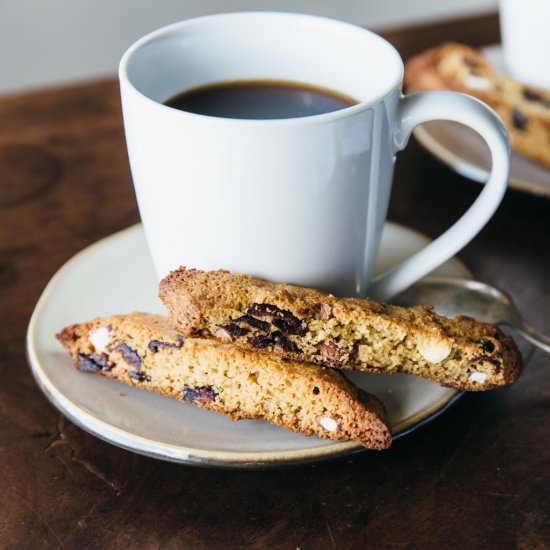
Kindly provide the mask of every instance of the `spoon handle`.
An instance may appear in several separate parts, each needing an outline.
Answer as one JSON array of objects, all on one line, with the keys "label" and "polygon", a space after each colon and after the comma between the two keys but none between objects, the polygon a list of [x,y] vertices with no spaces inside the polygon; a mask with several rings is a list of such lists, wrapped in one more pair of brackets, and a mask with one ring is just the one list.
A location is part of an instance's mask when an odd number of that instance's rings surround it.
[{"label": "spoon handle", "polygon": [[538,331],[524,319],[520,317],[516,326],[526,339],[530,342],[536,346],[549,353],[550,353],[550,338],[544,335]]}]

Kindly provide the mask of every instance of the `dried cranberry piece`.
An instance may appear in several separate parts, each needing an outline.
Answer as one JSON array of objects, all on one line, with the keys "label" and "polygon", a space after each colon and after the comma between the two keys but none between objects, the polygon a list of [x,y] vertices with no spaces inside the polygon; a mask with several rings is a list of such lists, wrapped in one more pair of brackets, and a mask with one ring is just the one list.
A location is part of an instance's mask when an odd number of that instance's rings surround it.
[{"label": "dried cranberry piece", "polygon": [[[274,305],[269,304],[252,303],[247,309],[247,314],[262,317],[272,317],[273,324],[288,334],[304,335],[307,331],[307,325],[291,313],[290,311],[281,309]],[[275,325],[275,320],[280,321],[281,326]]]},{"label": "dried cranberry piece", "polygon": [[550,101],[544,97],[539,93],[529,89],[524,88],[522,92],[523,97],[528,101],[539,103],[545,107],[550,107]]},{"label": "dried cranberry piece", "polygon": [[250,315],[244,315],[232,321],[235,323],[239,323],[243,322],[254,328],[261,330],[266,332],[269,331],[269,323],[255,318]]},{"label": "dried cranberry piece", "polygon": [[128,345],[124,343],[119,343],[114,349],[120,353],[121,353],[125,361],[137,371],[140,372],[142,364],[141,359],[138,353]]},{"label": "dried cranberry piece", "polygon": [[108,363],[108,356],[103,353],[100,354],[96,353],[88,354],[84,354],[79,352],[77,355],[77,362],[79,370],[83,372],[89,372],[108,371],[112,369],[113,365]]},{"label": "dried cranberry piece", "polygon": [[80,351],[77,355],[77,359],[78,369],[83,372],[96,372],[101,369],[95,362],[90,359],[89,355],[81,354]]},{"label": "dried cranberry piece", "polygon": [[146,373],[139,371],[135,371],[131,370],[127,372],[131,378],[140,382],[150,382],[151,380],[151,376],[146,374]]},{"label": "dried cranberry piece", "polygon": [[220,328],[222,328],[227,331],[230,335],[236,338],[236,337],[240,337],[245,335],[249,333],[249,329],[233,324],[227,324],[229,325],[224,325]]},{"label": "dried cranberry piece", "polygon": [[183,344],[183,340],[180,338],[178,342],[174,343],[157,340],[151,340],[148,345],[149,350],[154,353],[157,353],[159,350],[169,348],[177,348],[177,349],[181,348]]},{"label": "dried cranberry piece", "polygon": [[513,108],[511,112],[511,118],[513,126],[517,129],[522,131],[526,130],[527,126],[527,118],[518,108]]},{"label": "dried cranberry piece", "polygon": [[296,334],[296,331],[301,329],[295,325],[290,323],[284,319],[278,318],[273,318],[272,324],[283,332],[287,334]]},{"label": "dried cranberry piece", "polygon": [[290,324],[285,320],[287,324],[286,330],[288,334],[290,334],[302,336],[306,334],[308,329],[306,324],[304,322],[298,321],[295,325],[295,323]]},{"label": "dried cranberry piece", "polygon": [[259,335],[261,336],[257,336],[250,340],[250,344],[255,348],[260,349],[264,349],[270,346],[274,343],[271,337],[266,335]]},{"label": "dried cranberry piece", "polygon": [[291,341],[280,331],[274,331],[271,336],[273,343],[278,345],[288,352],[294,352],[296,353],[300,351],[297,346]]},{"label": "dried cranberry piece", "polygon": [[195,403],[195,402],[204,403],[211,403],[215,402],[217,395],[214,389],[210,386],[195,387],[195,388],[185,385],[182,394],[184,400]]},{"label": "dried cranberry piece", "polygon": [[104,353],[93,353],[90,355],[90,359],[96,363],[101,369],[102,370],[107,370],[107,371],[112,369],[114,365],[109,363],[108,355]]},{"label": "dried cranberry piece", "polygon": [[484,338],[483,338],[479,340],[482,350],[488,353],[493,353],[495,350],[495,346],[494,342],[488,339]]}]

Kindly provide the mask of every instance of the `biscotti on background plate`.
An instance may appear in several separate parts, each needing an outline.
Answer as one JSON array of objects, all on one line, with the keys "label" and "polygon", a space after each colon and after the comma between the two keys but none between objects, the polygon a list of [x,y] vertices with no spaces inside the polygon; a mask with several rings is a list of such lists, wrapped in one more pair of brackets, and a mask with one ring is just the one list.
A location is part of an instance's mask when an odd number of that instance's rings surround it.
[{"label": "biscotti on background plate", "polygon": [[213,341],[182,337],[162,316],[138,312],[125,315],[119,315],[68,326],[56,336],[73,357],[76,367],[82,371],[97,373],[127,384],[152,391],[230,416],[234,420],[249,418],[262,419],[306,435],[316,434],[321,437],[336,440],[353,440],[370,449],[386,449],[392,442],[383,404],[374,396],[359,390],[337,371],[315,365],[308,365]]},{"label": "biscotti on background plate", "polygon": [[466,45],[455,43],[446,43],[428,50],[407,60],[405,67],[404,83],[407,91],[452,90],[466,93],[475,96],[493,108],[500,116],[509,132],[512,148],[516,151],[550,168],[550,91],[523,84],[502,73],[495,71],[478,51]]},{"label": "biscotti on background plate", "polygon": [[468,391],[486,390],[514,382],[519,374],[521,359],[513,340],[496,327],[467,317],[446,318],[438,315],[429,306],[408,308],[377,303],[369,299],[338,298],[320,291],[286,284],[278,284],[223,270],[206,272],[182,267],[166,276],[160,283],[160,296],[168,310],[170,323],[185,336],[198,336],[232,343],[248,350],[261,350],[279,355],[285,358],[338,368],[389,374],[402,372],[423,377],[449,387]]}]

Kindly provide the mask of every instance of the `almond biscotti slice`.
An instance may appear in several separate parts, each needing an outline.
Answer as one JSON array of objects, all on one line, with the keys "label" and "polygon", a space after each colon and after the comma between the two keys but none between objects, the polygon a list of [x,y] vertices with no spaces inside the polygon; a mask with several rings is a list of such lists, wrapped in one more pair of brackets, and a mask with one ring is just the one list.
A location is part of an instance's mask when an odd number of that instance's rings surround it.
[{"label": "almond biscotti slice", "polygon": [[486,60],[473,48],[458,43],[446,43],[411,58],[406,62],[404,81],[407,91],[436,90],[446,89],[467,93],[476,97],[491,106],[501,117],[509,132],[513,149],[550,168],[550,92],[523,84],[506,75],[493,70]]},{"label": "almond biscotti slice", "polygon": [[342,374],[332,369],[289,361],[222,343],[189,338],[184,340],[162,316],[144,313],[133,313],[126,315],[113,316],[67,327],[56,336],[73,358],[78,369],[85,372],[94,372],[130,385],[146,389],[228,415],[234,420],[249,418],[262,419],[306,435],[316,434],[323,438],[338,440],[353,440],[370,449],[385,449],[391,444],[391,432],[386,420],[384,406],[375,396],[365,393],[346,380]]},{"label": "almond biscotti slice", "polygon": [[182,333],[232,342],[248,349],[268,350],[292,360],[299,360],[341,368],[375,372],[386,374],[402,372],[420,376],[450,387],[465,390],[486,390],[514,382],[518,377],[521,359],[513,340],[494,326],[465,317],[450,319],[435,314],[430,306],[407,308],[377,303],[369,299],[349,298],[340,299],[320,291],[286,284],[277,284],[240,274],[232,274],[224,270],[205,272],[199,270],[180,268],[163,279],[160,285],[160,297],[168,309],[170,322]]}]

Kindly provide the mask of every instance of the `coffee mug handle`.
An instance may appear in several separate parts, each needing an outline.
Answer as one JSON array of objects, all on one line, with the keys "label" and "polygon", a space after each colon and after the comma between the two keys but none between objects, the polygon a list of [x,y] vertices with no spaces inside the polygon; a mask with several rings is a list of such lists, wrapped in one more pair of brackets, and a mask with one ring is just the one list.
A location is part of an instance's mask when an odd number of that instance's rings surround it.
[{"label": "coffee mug handle", "polygon": [[420,251],[397,266],[374,279],[369,287],[369,295],[384,302],[403,290],[445,262],[466,245],[479,232],[492,216],[500,203],[507,188],[510,164],[509,142],[507,132],[501,120],[493,110],[480,101],[468,95],[450,91],[416,92],[401,98],[397,113],[394,140],[395,153],[405,147],[413,129],[422,123],[434,120],[444,120],[460,122],[474,129],[487,142],[492,158],[492,169],[488,180],[478,197],[462,217],[440,236]]}]

